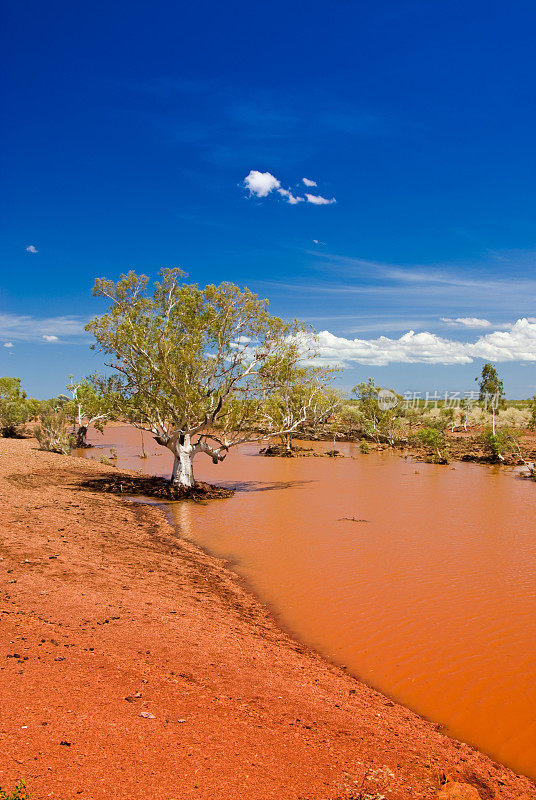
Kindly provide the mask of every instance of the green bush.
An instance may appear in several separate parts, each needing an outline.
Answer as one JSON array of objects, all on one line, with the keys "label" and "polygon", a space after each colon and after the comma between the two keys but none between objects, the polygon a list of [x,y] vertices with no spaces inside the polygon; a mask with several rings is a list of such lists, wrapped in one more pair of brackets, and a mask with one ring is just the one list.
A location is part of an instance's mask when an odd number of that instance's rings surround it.
[{"label": "green bush", "polygon": [[29,795],[28,795],[24,781],[19,781],[15,786],[12,792],[6,792],[0,788],[0,800],[28,800]]},{"label": "green bush", "polygon": [[508,429],[497,429],[494,434],[492,427],[488,427],[478,438],[478,440],[493,460],[502,460],[505,455],[514,449],[516,442],[516,438],[513,432]]},{"label": "green bush", "polygon": [[14,438],[19,436],[19,426],[23,425],[29,418],[30,408],[30,402],[21,387],[21,379],[5,376],[0,378],[0,433],[3,437]]},{"label": "green bush", "polygon": [[445,436],[443,431],[437,427],[428,426],[418,431],[417,435],[419,442],[428,448],[432,452],[434,461],[437,463],[445,463],[447,459]]},{"label": "green bush", "polygon": [[54,400],[49,401],[43,401],[40,405],[38,416],[38,424],[34,429],[34,434],[40,445],[38,449],[63,454],[69,454],[75,443],[73,435],[69,430],[69,421],[67,413],[63,405]]},{"label": "green bush", "polygon": [[536,395],[531,398],[529,409],[531,416],[528,425],[529,429],[533,431],[536,430]]}]

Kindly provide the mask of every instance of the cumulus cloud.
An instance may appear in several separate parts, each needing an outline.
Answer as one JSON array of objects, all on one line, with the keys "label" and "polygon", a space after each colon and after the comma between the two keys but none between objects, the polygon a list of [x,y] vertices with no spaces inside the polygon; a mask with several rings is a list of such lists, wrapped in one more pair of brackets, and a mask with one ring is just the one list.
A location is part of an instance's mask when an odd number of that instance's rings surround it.
[{"label": "cumulus cloud", "polygon": [[491,327],[491,322],[485,319],[481,319],[473,317],[460,317],[456,318],[440,317],[441,321],[453,327],[478,328],[482,328]]},{"label": "cumulus cloud", "polygon": [[[243,185],[248,189],[250,197],[266,198],[275,190],[291,205],[295,205],[305,201],[306,197],[309,203],[316,205],[323,205],[332,204],[336,202],[335,198],[328,199],[318,195],[306,193],[305,198],[301,196],[294,195],[290,189],[283,188],[279,179],[269,172],[262,172],[255,170],[251,170],[244,180]],[[307,178],[302,178],[303,184],[307,187],[317,186],[316,182]]]},{"label": "cumulus cloud", "polygon": [[37,248],[33,245],[30,245],[26,247],[26,251],[29,253],[34,254],[38,253],[38,252]]},{"label": "cumulus cloud", "polygon": [[12,342],[5,342],[3,346],[6,348],[13,348],[14,346]]},{"label": "cumulus cloud", "polygon": [[307,193],[305,195],[308,202],[317,205],[323,205],[337,203],[335,198],[328,199],[323,197],[319,195],[314,195]]},{"label": "cumulus cloud", "polygon": [[280,195],[286,198],[288,203],[292,205],[297,204],[301,202],[304,202],[304,198],[299,196],[295,196],[288,190],[282,188],[276,189]]},{"label": "cumulus cloud", "polygon": [[251,170],[244,180],[244,184],[249,191],[251,196],[254,195],[258,197],[266,197],[275,189],[280,188],[280,181],[276,178],[271,173],[267,172],[262,173],[256,170]]},{"label": "cumulus cloud", "polygon": [[326,330],[318,334],[318,349],[319,355],[325,363],[348,365],[355,363],[376,366],[381,366],[394,363],[467,364],[479,359],[496,362],[523,361],[536,362],[536,323],[522,317],[508,331],[495,331],[481,336],[474,342],[465,342],[452,340],[427,332],[415,333],[412,329],[396,340],[383,336],[376,339],[348,339],[337,336]]},{"label": "cumulus cloud", "polygon": [[49,342],[55,342],[59,340],[59,336],[53,335],[43,334],[42,338],[46,341]]}]

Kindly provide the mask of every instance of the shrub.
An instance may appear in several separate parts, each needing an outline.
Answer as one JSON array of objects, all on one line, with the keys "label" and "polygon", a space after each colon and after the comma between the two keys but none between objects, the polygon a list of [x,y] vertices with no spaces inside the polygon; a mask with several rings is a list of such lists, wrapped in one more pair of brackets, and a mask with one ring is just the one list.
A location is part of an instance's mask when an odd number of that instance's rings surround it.
[{"label": "shrub", "polygon": [[444,431],[437,427],[428,426],[419,430],[417,436],[420,443],[429,448],[433,455],[433,459],[435,463],[446,463],[447,459],[446,454],[446,447]]},{"label": "shrub", "polygon": [[68,454],[75,444],[73,435],[69,431],[69,423],[67,414],[64,408],[56,406],[55,401],[44,401],[40,407],[38,415],[38,424],[34,429],[34,434],[40,445],[39,449],[41,450],[63,454]]},{"label": "shrub", "polygon": [[21,387],[21,379],[5,376],[0,378],[0,433],[3,437],[16,438],[19,434],[19,426],[23,424],[28,420],[30,408],[30,401],[27,400],[26,394]]},{"label": "shrub", "polygon": [[536,430],[536,395],[531,398],[529,409],[531,415],[528,424],[529,429],[533,431]]},{"label": "shrub", "polygon": [[28,795],[24,781],[19,781],[15,786],[12,792],[7,792],[0,788],[0,800],[28,800]]},{"label": "shrub", "polygon": [[514,448],[516,444],[516,437],[513,432],[508,429],[497,429],[494,433],[492,427],[488,427],[478,438],[478,440],[491,457],[495,461],[503,460],[504,456]]}]

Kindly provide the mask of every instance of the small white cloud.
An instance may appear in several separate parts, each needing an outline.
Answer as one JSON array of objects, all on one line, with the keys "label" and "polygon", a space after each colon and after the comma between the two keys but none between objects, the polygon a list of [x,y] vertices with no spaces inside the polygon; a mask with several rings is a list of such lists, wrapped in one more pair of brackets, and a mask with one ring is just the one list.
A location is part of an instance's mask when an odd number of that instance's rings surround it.
[{"label": "small white cloud", "polygon": [[317,245],[325,245],[325,243],[317,239],[313,239],[313,243]]},{"label": "small white cloud", "polygon": [[57,335],[50,335],[44,334],[42,337],[45,341],[50,342],[55,342],[59,340]]},{"label": "small white cloud", "polygon": [[335,198],[328,199],[318,195],[313,195],[306,192],[306,197],[308,202],[316,205],[320,205],[333,204],[337,202]]},{"label": "small white cloud", "polygon": [[288,190],[281,188],[276,189],[280,195],[287,198],[287,202],[290,204],[297,204],[304,201],[304,197],[295,196]]},{"label": "small white cloud", "polygon": [[13,348],[14,346],[12,342],[6,342],[5,344],[4,342],[4,347],[7,348]]},{"label": "small white cloud", "polygon": [[29,253],[34,254],[38,253],[38,252],[37,248],[33,245],[30,245],[26,247],[26,251]]},{"label": "small white cloud", "polygon": [[441,321],[449,325],[454,327],[477,328],[491,327],[491,322],[485,319],[481,319],[472,317],[466,317],[452,318],[440,317]]},{"label": "small white cloud", "polygon": [[[260,198],[268,197],[275,189],[289,204],[294,205],[304,202],[306,197],[309,203],[316,205],[324,205],[337,203],[335,198],[330,199],[317,195],[306,193],[304,197],[293,194],[290,189],[281,188],[281,183],[274,175],[269,172],[260,172],[256,170],[251,170],[244,180],[243,185],[248,189],[250,197],[254,196]],[[317,186],[316,182],[307,178],[301,178],[306,187]]]},{"label": "small white cloud", "polygon": [[262,173],[255,170],[251,170],[244,180],[244,184],[249,191],[250,195],[254,195],[258,197],[266,197],[275,189],[280,188],[280,181],[268,172]]}]

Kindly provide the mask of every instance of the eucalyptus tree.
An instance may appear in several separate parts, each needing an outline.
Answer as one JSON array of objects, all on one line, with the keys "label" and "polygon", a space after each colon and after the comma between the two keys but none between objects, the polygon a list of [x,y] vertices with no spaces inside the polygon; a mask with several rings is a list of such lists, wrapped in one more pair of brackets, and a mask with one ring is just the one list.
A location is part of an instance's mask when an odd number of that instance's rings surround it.
[{"label": "eucalyptus tree", "polygon": [[402,398],[390,389],[386,392],[396,401],[394,406],[382,407],[382,393],[386,391],[376,384],[373,378],[369,377],[367,381],[357,384],[352,390],[358,401],[358,408],[362,415],[362,422],[365,433],[377,441],[383,438],[387,440],[392,446],[395,442],[397,430],[401,425],[400,413],[396,406]]},{"label": "eucalyptus tree", "polygon": [[292,453],[292,436],[298,426],[305,424],[314,425],[326,421],[329,416],[339,410],[344,398],[343,393],[333,388],[330,384],[338,370],[333,367],[302,366],[298,364],[292,364],[278,389],[271,394],[263,409],[264,420],[263,425],[267,433],[280,430],[286,431],[282,436],[287,453]]},{"label": "eucalyptus tree", "polygon": [[71,374],[67,388],[71,395],[69,405],[73,423],[73,433],[75,437],[75,447],[82,448],[87,446],[86,438],[88,430],[92,425],[102,433],[105,425],[111,416],[107,397],[95,387],[94,383],[86,378],[76,381]]},{"label": "eucalyptus tree", "polygon": [[[157,442],[171,451],[174,457],[172,481],[187,488],[194,485],[193,458],[203,452],[216,464],[226,457],[231,448],[245,442],[263,439],[267,408],[274,395],[295,378],[294,369],[310,356],[311,331],[300,323],[285,321],[269,314],[267,301],[230,283],[200,287],[182,282],[185,275],[180,269],[163,269],[151,294],[148,290],[148,278],[131,272],[116,281],[96,279],[93,294],[109,303],[107,310],[86,326],[97,340],[93,347],[108,356],[107,366],[115,370],[111,377],[93,380],[95,387],[107,395],[117,415],[144,430],[151,432]],[[296,429],[306,417],[305,412],[291,421],[283,420],[269,432],[273,437]]]},{"label": "eucalyptus tree", "polygon": [[32,401],[28,400],[26,393],[21,386],[21,379],[12,377],[5,376],[0,378],[0,435],[7,437],[17,437],[19,430],[19,426],[23,425],[30,417]]},{"label": "eucalyptus tree", "polygon": [[486,407],[489,401],[491,407],[492,417],[492,435],[496,435],[495,413],[498,408],[504,404],[504,389],[502,380],[500,380],[497,369],[489,362],[484,365],[480,378],[475,378],[479,383],[479,400]]}]

